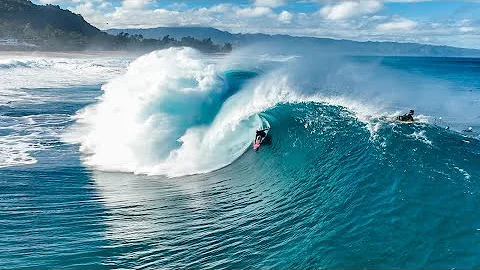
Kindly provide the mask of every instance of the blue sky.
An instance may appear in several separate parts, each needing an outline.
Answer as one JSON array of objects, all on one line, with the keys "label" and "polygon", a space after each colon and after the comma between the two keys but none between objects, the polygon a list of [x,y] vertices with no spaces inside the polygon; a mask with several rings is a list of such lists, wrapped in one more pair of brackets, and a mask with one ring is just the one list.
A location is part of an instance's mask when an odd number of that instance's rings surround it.
[{"label": "blue sky", "polygon": [[288,34],[302,36],[329,37],[343,39],[412,42],[416,42],[474,48],[480,48],[480,1],[439,1],[417,0],[314,0],[292,1],[283,0],[213,1],[124,0],[120,1],[85,0],[33,0],[37,4],[56,4],[80,14],[89,22],[101,29],[116,28],[145,28],[161,26],[210,26],[236,33],[249,33]]}]

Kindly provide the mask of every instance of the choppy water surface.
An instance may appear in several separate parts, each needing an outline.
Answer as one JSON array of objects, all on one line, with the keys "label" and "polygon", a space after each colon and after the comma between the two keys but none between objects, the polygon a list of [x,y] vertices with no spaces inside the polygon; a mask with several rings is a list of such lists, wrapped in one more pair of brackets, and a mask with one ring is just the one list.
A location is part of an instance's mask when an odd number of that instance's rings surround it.
[{"label": "choppy water surface", "polygon": [[[343,57],[323,59],[325,66],[314,70],[304,56],[253,59],[245,56],[207,56],[190,49],[180,48],[154,52],[136,59],[129,57],[49,57],[3,56],[0,60],[0,229],[0,268],[394,268],[478,268],[480,251],[480,220],[477,209],[480,204],[480,144],[478,137],[480,110],[480,60],[474,59],[388,57]],[[254,130],[262,126],[272,128],[259,152],[251,151]],[[416,109],[418,123],[406,124],[391,121],[391,117],[412,107]]]}]

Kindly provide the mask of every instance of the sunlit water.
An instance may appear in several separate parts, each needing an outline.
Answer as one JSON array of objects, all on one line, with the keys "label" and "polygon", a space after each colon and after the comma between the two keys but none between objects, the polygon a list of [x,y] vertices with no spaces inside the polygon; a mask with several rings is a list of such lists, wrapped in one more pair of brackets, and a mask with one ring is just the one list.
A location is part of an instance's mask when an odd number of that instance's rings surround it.
[{"label": "sunlit water", "polygon": [[[171,50],[140,59],[125,72],[132,58],[126,57],[64,59],[56,57],[26,59],[16,56],[0,61],[0,99],[0,268],[281,268],[478,268],[480,252],[480,165],[479,119],[480,59],[404,58],[349,58],[348,64],[339,63],[306,76],[276,69],[277,65],[295,66],[291,59],[248,65],[229,62],[218,56],[213,60],[194,51]],[[417,109],[419,122],[408,125],[392,121],[391,116],[410,107]],[[254,129],[262,125],[272,127],[266,140],[258,153],[251,150]],[[171,61],[166,72],[158,60]],[[159,77],[141,76],[150,72]],[[185,63],[190,70],[179,69]],[[463,132],[471,126],[474,132]]]}]

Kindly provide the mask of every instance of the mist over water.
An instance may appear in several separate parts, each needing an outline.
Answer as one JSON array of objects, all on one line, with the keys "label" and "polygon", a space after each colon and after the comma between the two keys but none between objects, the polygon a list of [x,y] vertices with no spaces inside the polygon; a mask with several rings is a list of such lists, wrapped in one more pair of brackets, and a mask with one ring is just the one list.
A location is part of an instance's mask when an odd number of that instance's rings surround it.
[{"label": "mist over water", "polygon": [[[0,153],[1,224],[0,267],[69,268],[352,268],[478,268],[480,218],[476,213],[480,202],[479,79],[480,60],[473,59],[348,56],[309,49],[255,46],[226,55],[206,55],[189,48],[174,48],[154,52],[138,57],[3,57],[0,61],[0,82],[7,82],[0,87],[0,98],[5,101],[0,108]],[[258,152],[251,150],[255,130],[261,127],[271,127],[266,140]],[[392,117],[415,108],[417,122],[410,124],[395,122]],[[470,126],[474,132],[464,132]]]},{"label": "mist over water", "polygon": [[[173,48],[166,50],[153,52],[137,59],[130,64],[125,74],[119,76],[102,87],[104,93],[98,103],[84,109],[76,116],[78,124],[67,137],[67,141],[80,143],[80,149],[85,155],[85,164],[101,170],[177,176],[208,172],[230,164],[246,151],[251,143],[254,130],[263,126],[261,113],[280,104],[313,102],[346,108],[374,134],[380,125],[388,124],[384,118],[390,118],[411,108],[417,109],[420,122],[455,126],[456,122],[473,124],[480,113],[478,106],[473,105],[480,100],[478,92],[455,91],[449,82],[427,78],[386,67],[381,64],[382,58],[351,57],[338,55],[328,56],[307,54],[301,55],[289,55],[285,52],[269,61],[266,55],[258,60],[242,51],[232,55],[212,57],[188,48]],[[444,122],[443,116],[452,123]],[[251,54],[252,47],[246,51]],[[458,110],[460,106],[468,109]]]}]

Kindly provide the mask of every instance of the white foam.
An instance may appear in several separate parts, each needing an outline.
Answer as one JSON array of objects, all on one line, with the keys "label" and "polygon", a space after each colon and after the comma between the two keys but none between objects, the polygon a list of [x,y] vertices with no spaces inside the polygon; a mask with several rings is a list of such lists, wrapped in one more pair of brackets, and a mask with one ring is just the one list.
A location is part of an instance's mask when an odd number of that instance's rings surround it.
[{"label": "white foam", "polygon": [[42,56],[8,55],[0,55],[0,102],[22,102],[33,103],[50,100],[46,97],[38,97],[37,95],[29,93],[28,89],[64,87],[101,84],[122,73],[131,60],[127,57],[120,56],[109,58],[76,57],[68,58],[64,56],[60,57]]},{"label": "white foam", "polygon": [[35,150],[40,149],[28,142],[28,139],[23,136],[2,136],[0,139],[0,168],[21,165],[33,164],[38,161],[28,153]]},{"label": "white foam", "polygon": [[77,125],[65,137],[66,141],[79,143],[81,151],[85,154],[85,164],[101,170],[130,172],[146,174],[162,174],[172,176],[205,172],[217,169],[230,163],[241,155],[251,143],[252,131],[260,125],[260,119],[256,114],[282,101],[292,101],[286,79],[279,79],[273,76],[266,79],[260,78],[253,81],[242,90],[225,102],[219,112],[212,116],[213,122],[199,122],[195,119],[205,117],[216,104],[225,88],[220,77],[223,71],[209,58],[190,48],[172,48],[167,50],[157,51],[141,57],[131,63],[125,75],[117,78],[102,87],[104,93],[98,104],[87,108],[77,115]]},{"label": "white foam", "polygon": [[[68,121],[68,115],[53,115],[43,114],[28,116],[16,116],[14,112],[20,106],[27,108],[37,106],[54,101],[71,101],[72,94],[65,90],[65,94],[53,93],[48,88],[59,88],[84,85],[96,85],[104,82],[123,72],[130,61],[129,57],[122,56],[108,57],[90,56],[82,54],[36,55],[18,54],[0,54],[0,103],[4,106],[3,110],[8,113],[0,118],[0,128],[2,132],[0,139],[0,167],[6,167],[33,164],[37,162],[32,153],[53,147],[47,142],[58,140],[60,132],[59,126]],[[13,112],[12,116],[7,116],[9,112]]]},{"label": "white foam", "polygon": [[113,80],[102,87],[104,93],[98,103],[81,111],[77,116],[77,125],[63,137],[68,142],[80,144],[80,150],[85,154],[84,163],[100,170],[130,172],[142,174],[158,174],[174,176],[207,172],[217,169],[229,164],[239,157],[251,144],[253,131],[261,125],[259,113],[280,103],[307,102],[313,101],[346,107],[367,123],[371,113],[377,111],[363,104],[341,96],[302,95],[294,88],[287,70],[279,69],[268,72],[247,82],[240,91],[224,102],[219,112],[212,116],[213,122],[199,122],[195,119],[204,117],[217,102],[225,88],[220,78],[226,66],[226,59],[212,59],[190,48],[172,48],[167,50],[157,51],[143,56],[132,62],[125,74]]},{"label": "white foam", "polygon": [[416,131],[409,135],[409,137],[413,138],[426,144],[431,145],[432,145],[432,141],[428,139],[426,135],[425,134],[425,130],[420,130],[422,131]]},{"label": "white foam", "polygon": [[51,148],[53,146],[45,142],[57,140],[61,132],[61,128],[57,127],[56,128],[50,126],[62,123],[69,119],[63,115],[42,115],[37,116],[10,117],[2,116],[0,118],[2,125],[0,128],[6,135],[0,136],[0,168],[23,165],[33,164],[37,162],[36,158],[32,156],[32,152],[39,151]]},{"label": "white foam", "polygon": [[[296,61],[294,57],[285,57],[285,65],[273,68],[248,81],[241,90],[222,103],[220,99],[226,89],[221,75],[233,66],[253,66],[256,70],[265,59],[236,55],[232,56],[234,64],[229,64],[229,56],[212,58],[189,48],[171,48],[142,56],[130,64],[126,73],[114,79],[101,88],[104,92],[98,103],[83,110],[76,115],[77,125],[63,137],[67,142],[78,143],[84,155],[84,164],[100,170],[130,172],[142,174],[158,174],[174,176],[207,172],[220,168],[231,163],[243,153],[251,143],[253,131],[262,123],[258,114],[281,103],[315,102],[344,107],[358,120],[364,122],[373,139],[383,125],[396,125],[390,119],[407,108],[393,102],[396,95],[384,94],[379,89],[388,84],[390,78],[384,78],[380,86],[358,74],[345,86],[343,82],[347,75],[362,69],[348,65],[346,69],[340,65],[337,70],[326,68],[320,80],[311,80],[314,76],[303,76],[302,71],[292,70],[290,61]],[[421,133],[411,135],[426,143],[432,143]],[[422,115],[415,117],[421,122],[428,123],[430,118]],[[218,112],[213,109],[219,103],[221,107]],[[365,93],[361,83],[365,83]],[[212,117],[207,122],[204,117]]]},{"label": "white foam", "polygon": [[214,91],[217,80],[213,66],[202,60],[193,49],[176,49],[157,51],[141,57],[131,63],[126,73],[102,87],[104,93],[99,103],[84,110],[77,115],[77,121],[80,125],[64,138],[68,141],[72,141],[81,144],[81,151],[87,154],[85,160],[86,164],[102,170],[135,172],[140,173],[150,173],[152,169],[168,157],[172,149],[179,145],[177,141],[192,127],[196,117],[200,117],[202,107],[209,97],[209,92]]},{"label": "white foam", "polygon": [[463,169],[456,166],[453,167],[460,172],[461,173],[462,173],[465,179],[465,180],[469,181],[471,177],[471,176],[468,172]]}]

